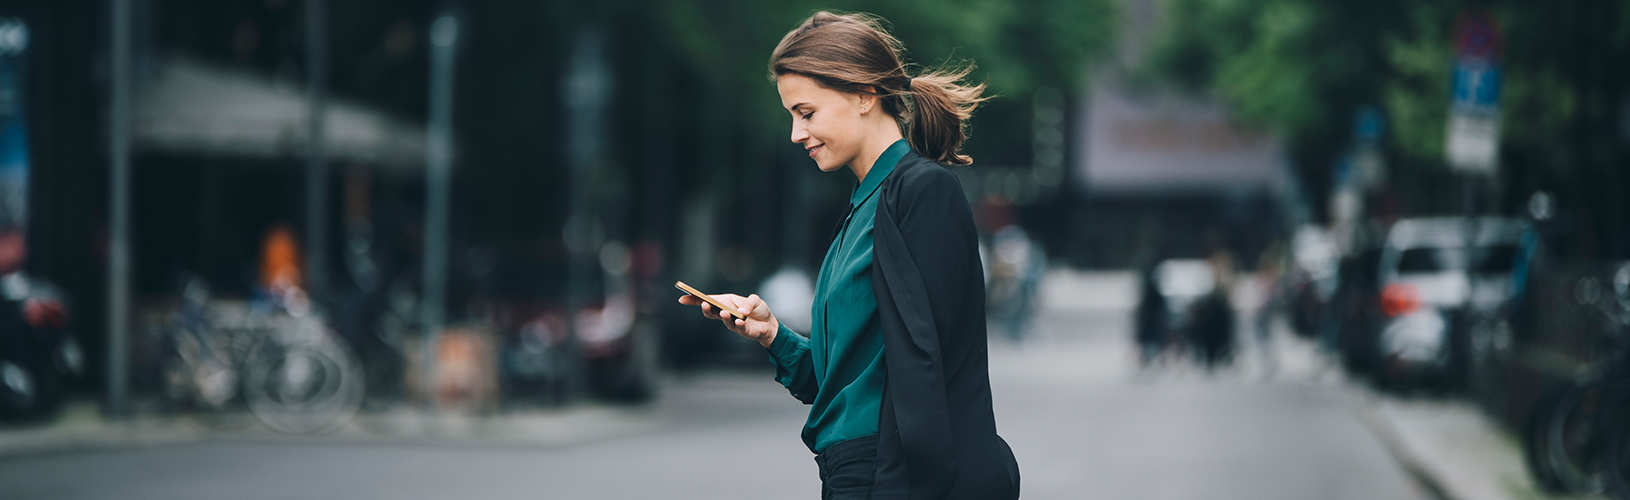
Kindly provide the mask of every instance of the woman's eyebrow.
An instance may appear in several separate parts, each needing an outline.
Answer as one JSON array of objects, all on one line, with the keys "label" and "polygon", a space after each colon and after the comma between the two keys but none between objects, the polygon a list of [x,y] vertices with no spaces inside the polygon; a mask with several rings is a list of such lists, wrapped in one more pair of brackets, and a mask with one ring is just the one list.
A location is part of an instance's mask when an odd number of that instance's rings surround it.
[{"label": "woman's eyebrow", "polygon": [[810,104],[806,102],[801,102],[791,106],[787,108],[790,112],[796,113],[800,107]]}]

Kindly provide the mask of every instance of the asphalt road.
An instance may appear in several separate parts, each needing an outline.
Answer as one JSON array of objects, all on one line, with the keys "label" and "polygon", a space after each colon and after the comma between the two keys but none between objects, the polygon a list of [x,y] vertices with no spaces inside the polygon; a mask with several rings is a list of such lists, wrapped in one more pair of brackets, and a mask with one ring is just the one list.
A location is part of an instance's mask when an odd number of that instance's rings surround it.
[{"label": "asphalt road", "polygon": [[[442,499],[446,498],[673,499],[819,498],[816,468],[797,436],[806,410],[763,373],[708,374],[673,380],[662,399],[650,407],[562,421],[576,428],[552,427],[549,432],[600,436],[582,440],[528,440],[525,426],[507,428],[517,436],[475,440],[318,438],[297,440],[224,438],[184,444],[60,453],[0,459],[0,499]],[[1278,367],[1270,376],[1249,349],[1237,368],[1212,375],[1183,365],[1140,371],[1131,360],[1123,315],[1056,311],[1043,316],[1037,330],[1023,345],[993,342],[992,370],[999,429],[1020,458],[1024,498],[1324,500],[1425,499],[1424,491],[1406,475],[1359,416],[1356,391],[1318,362],[1307,346],[1281,338],[1273,345]]]}]

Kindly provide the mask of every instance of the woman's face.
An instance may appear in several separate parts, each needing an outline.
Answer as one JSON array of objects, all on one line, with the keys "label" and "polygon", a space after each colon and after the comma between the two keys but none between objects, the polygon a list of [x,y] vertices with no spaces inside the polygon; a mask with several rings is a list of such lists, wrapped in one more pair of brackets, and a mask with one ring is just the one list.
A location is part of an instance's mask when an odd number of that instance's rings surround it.
[{"label": "woman's face", "polygon": [[822,87],[809,77],[789,72],[776,78],[776,82],[783,106],[792,116],[791,142],[801,144],[822,171],[831,172],[851,163],[860,153],[867,127],[862,118],[862,109],[869,110],[876,98],[843,93]]}]

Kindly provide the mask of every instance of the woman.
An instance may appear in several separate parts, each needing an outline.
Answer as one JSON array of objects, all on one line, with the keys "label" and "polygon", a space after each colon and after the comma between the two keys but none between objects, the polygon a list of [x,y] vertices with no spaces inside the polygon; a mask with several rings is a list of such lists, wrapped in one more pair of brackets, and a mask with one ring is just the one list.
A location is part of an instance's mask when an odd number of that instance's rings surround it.
[{"label": "woman", "polygon": [[769,72],[793,121],[791,141],[802,145],[823,172],[847,168],[858,178],[846,215],[835,231],[817,280],[812,331],[807,339],[780,325],[763,299],[728,294],[712,296],[736,311],[720,311],[691,296],[681,297],[680,302],[701,307],[704,316],[721,320],[731,330],[767,348],[781,382],[795,398],[813,406],[801,436],[815,456],[823,483],[822,499],[877,498],[1017,498],[1018,469],[1010,448],[996,433],[988,374],[984,286],[972,213],[956,176],[935,163],[970,164],[972,159],[957,152],[965,137],[964,124],[980,100],[983,87],[958,84],[970,69],[935,71],[911,77],[901,59],[902,45],[868,15],[819,12],[786,35],[772,53]]}]

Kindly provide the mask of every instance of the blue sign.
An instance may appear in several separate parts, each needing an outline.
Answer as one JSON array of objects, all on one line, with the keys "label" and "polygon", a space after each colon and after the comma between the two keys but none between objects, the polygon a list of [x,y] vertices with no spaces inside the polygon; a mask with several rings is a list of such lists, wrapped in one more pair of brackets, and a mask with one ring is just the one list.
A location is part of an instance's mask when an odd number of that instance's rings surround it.
[{"label": "blue sign", "polygon": [[1497,22],[1487,10],[1473,9],[1461,14],[1456,24],[1456,60],[1452,76],[1451,103],[1447,126],[1446,154],[1449,165],[1454,169],[1477,175],[1492,175],[1497,171],[1499,147],[1499,100],[1501,88],[1501,77],[1497,61],[1501,48],[1501,39]]},{"label": "blue sign", "polygon": [[0,231],[25,226],[27,221],[27,200],[30,156],[28,134],[27,105],[27,56],[29,52],[29,31],[21,19],[0,17]]},{"label": "blue sign", "polygon": [[1501,87],[1500,71],[1494,65],[1475,61],[1462,61],[1456,65],[1453,76],[1453,104],[1455,108],[1463,109],[1470,108],[1495,108],[1498,104]]},{"label": "blue sign", "polygon": [[1355,124],[1354,129],[1357,140],[1362,143],[1367,142],[1372,143],[1380,140],[1384,131],[1384,121],[1380,109],[1372,105],[1361,106],[1355,116]]}]

